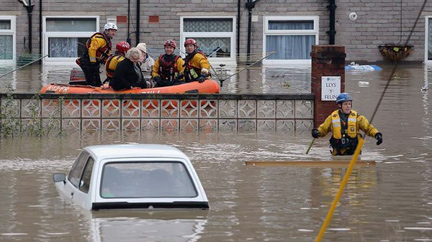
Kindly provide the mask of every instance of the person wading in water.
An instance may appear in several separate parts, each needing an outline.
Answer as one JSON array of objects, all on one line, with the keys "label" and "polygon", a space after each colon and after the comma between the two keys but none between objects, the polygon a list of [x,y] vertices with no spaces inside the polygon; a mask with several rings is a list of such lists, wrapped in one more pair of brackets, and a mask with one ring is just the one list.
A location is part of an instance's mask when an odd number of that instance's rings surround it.
[{"label": "person wading in water", "polygon": [[332,132],[332,136],[330,140],[331,151],[332,155],[353,155],[358,144],[358,138],[361,137],[360,130],[364,131],[366,135],[376,138],[376,144],[379,145],[383,142],[382,134],[362,115],[351,109],[352,107],[352,98],[350,94],[346,93],[342,93],[337,96],[336,102],[340,108],[331,113],[320,126],[312,130],[312,136],[315,138],[324,137],[327,133]]}]

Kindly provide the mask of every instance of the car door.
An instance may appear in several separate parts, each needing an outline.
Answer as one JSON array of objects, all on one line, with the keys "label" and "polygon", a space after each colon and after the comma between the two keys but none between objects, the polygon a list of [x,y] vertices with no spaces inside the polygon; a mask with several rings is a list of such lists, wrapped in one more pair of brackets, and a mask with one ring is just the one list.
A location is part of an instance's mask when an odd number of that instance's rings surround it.
[{"label": "car door", "polygon": [[65,190],[65,195],[69,198],[76,204],[88,209],[89,205],[90,198],[89,189],[90,187],[91,173],[93,169],[94,160],[87,151],[83,151],[79,156],[72,167],[68,175]]},{"label": "car door", "polygon": [[91,180],[92,180],[93,169],[94,165],[94,160],[90,155],[87,160],[81,176],[78,188],[79,191],[77,191],[75,198],[76,203],[81,205],[82,206],[87,209],[91,209],[92,205],[92,196],[91,191],[94,189],[91,189],[92,184]]}]

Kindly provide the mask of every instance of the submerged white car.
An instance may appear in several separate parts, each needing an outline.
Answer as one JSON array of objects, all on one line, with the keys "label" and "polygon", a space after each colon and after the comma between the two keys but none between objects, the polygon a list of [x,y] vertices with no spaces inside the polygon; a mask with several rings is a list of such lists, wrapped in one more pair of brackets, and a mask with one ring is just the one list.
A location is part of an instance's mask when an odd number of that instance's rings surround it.
[{"label": "submerged white car", "polygon": [[61,192],[74,203],[88,210],[134,208],[193,208],[208,209],[209,205],[207,197],[195,169],[187,156],[176,148],[166,145],[144,144],[124,144],[120,145],[102,145],[85,147],[73,165],[68,175],[61,173],[54,174],[53,178],[56,186]]}]

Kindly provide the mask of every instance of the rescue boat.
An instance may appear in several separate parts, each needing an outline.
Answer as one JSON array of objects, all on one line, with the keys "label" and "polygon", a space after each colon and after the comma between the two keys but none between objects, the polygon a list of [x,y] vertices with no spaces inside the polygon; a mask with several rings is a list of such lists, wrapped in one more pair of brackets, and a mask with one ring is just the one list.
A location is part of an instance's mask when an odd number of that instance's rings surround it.
[{"label": "rescue boat", "polygon": [[42,87],[40,91],[41,94],[45,93],[66,94],[173,94],[196,93],[220,93],[220,87],[217,81],[210,79],[208,79],[201,83],[196,81],[183,84],[176,85],[164,87],[150,88],[135,88],[124,90],[116,91],[109,87],[95,87],[87,85],[54,84],[48,84]]}]

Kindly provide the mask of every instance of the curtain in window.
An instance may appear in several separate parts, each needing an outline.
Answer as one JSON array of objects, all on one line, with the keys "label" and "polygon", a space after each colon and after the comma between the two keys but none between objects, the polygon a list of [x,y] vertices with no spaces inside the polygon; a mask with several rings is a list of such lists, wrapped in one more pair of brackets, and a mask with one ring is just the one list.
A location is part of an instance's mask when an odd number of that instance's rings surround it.
[{"label": "curtain in window", "polygon": [[48,46],[49,52],[49,57],[63,57],[61,58],[70,57],[78,57],[78,38],[58,38],[52,37],[54,38],[49,38],[49,42]]},{"label": "curtain in window", "polygon": [[310,59],[310,54],[313,44],[315,44],[315,36],[309,35],[299,35],[301,36],[295,35],[274,35],[270,36],[266,36],[266,55],[275,50],[275,54],[271,55],[266,59],[280,59],[284,60],[297,59]]},{"label": "curtain in window", "polygon": [[310,59],[310,54],[312,46],[315,42],[315,35],[291,35],[290,30],[314,30],[314,20],[270,20],[268,23],[268,31],[277,30],[285,30],[286,34],[274,35],[266,35],[266,50],[267,54],[274,51],[277,52],[267,59],[279,59],[283,60],[298,59]]},{"label": "curtain in window", "polygon": [[12,60],[13,58],[13,36],[11,35],[0,35],[0,60]]}]

